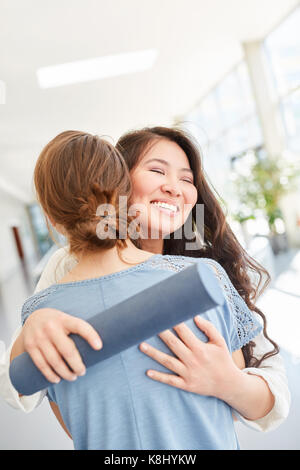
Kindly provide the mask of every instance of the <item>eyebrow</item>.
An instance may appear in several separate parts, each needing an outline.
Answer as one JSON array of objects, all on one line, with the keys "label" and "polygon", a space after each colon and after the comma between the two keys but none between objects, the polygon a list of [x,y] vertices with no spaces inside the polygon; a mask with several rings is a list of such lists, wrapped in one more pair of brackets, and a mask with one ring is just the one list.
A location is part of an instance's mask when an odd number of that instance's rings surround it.
[{"label": "eyebrow", "polygon": [[[171,166],[168,161],[158,158],[153,158],[148,160],[144,163],[157,162],[161,163],[169,167]],[[189,168],[181,168],[180,171],[186,171],[192,174],[193,176],[193,171]]]}]

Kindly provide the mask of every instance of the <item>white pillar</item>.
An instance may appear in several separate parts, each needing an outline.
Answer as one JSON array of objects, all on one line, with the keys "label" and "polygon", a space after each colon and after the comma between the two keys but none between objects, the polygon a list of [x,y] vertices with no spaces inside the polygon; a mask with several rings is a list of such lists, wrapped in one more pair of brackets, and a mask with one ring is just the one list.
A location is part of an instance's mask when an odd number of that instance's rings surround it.
[{"label": "white pillar", "polygon": [[[258,115],[260,120],[264,142],[264,146],[267,152],[268,158],[281,158],[286,147],[286,141],[283,120],[279,110],[278,101],[278,97],[267,61],[268,61],[264,48],[263,41],[246,42],[243,45],[245,60],[247,64]],[[300,246],[300,231],[296,221],[299,217],[298,208],[296,202],[297,197],[294,193],[283,198],[280,206],[284,216],[288,238],[291,246]]]},{"label": "white pillar", "polygon": [[281,156],[284,149],[284,140],[285,142],[283,123],[278,108],[278,97],[275,89],[273,85],[271,76],[267,66],[267,60],[262,41],[243,43],[245,58],[248,68],[254,96],[256,103],[257,111],[261,124],[265,148],[269,157],[274,158]]}]

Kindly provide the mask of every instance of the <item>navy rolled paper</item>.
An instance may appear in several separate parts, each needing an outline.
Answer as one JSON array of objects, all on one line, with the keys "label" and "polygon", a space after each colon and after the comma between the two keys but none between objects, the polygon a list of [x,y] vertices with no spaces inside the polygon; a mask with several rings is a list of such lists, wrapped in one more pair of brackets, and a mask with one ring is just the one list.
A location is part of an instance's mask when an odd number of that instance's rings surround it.
[{"label": "navy rolled paper", "polygon": [[[203,263],[197,263],[144,290],[122,302],[92,317],[87,321],[98,331],[103,343],[103,348],[99,351],[94,350],[83,338],[77,335],[70,335],[74,342],[87,368],[145,340],[159,333],[208,310],[224,303],[223,293],[216,278],[210,269]],[[23,353],[12,361],[9,372],[11,381],[16,390],[23,395],[30,395],[51,385],[35,365],[27,353]]]}]

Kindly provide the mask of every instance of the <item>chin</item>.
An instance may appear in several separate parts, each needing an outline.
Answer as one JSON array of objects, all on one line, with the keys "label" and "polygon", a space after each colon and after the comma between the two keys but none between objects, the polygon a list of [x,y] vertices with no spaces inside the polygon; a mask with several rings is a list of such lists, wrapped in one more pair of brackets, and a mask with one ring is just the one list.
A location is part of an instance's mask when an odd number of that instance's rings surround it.
[{"label": "chin", "polygon": [[159,233],[159,238],[165,238],[169,236],[173,233],[180,229],[184,225],[184,221],[173,221],[167,220],[165,223],[161,222],[157,225],[152,223],[151,228],[152,226],[152,230],[155,234]]}]

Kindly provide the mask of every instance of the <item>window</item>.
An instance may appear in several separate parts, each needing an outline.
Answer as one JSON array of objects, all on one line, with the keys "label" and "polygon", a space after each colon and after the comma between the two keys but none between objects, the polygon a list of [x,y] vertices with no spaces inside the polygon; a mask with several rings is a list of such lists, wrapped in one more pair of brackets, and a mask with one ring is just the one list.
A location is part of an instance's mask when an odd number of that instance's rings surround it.
[{"label": "window", "polygon": [[203,150],[203,162],[205,170],[214,187],[225,199],[230,200],[231,196],[228,180],[231,168],[231,162],[234,157],[250,149],[256,148],[262,145],[263,139],[257,115],[246,64],[244,60],[216,86],[200,103],[194,110],[184,118],[189,122],[186,126],[198,140]]},{"label": "window", "polygon": [[45,255],[48,250],[50,249],[53,244],[53,240],[50,237],[48,229],[45,218],[40,208],[37,204],[33,204],[28,206],[29,216],[30,216],[32,228],[35,236],[38,249],[41,257]]},{"label": "window", "polygon": [[278,95],[279,99],[279,106],[284,122],[288,146],[291,150],[300,151],[300,37],[299,33],[300,27],[300,7],[298,7],[278,28],[269,35],[265,41],[265,47]]}]

